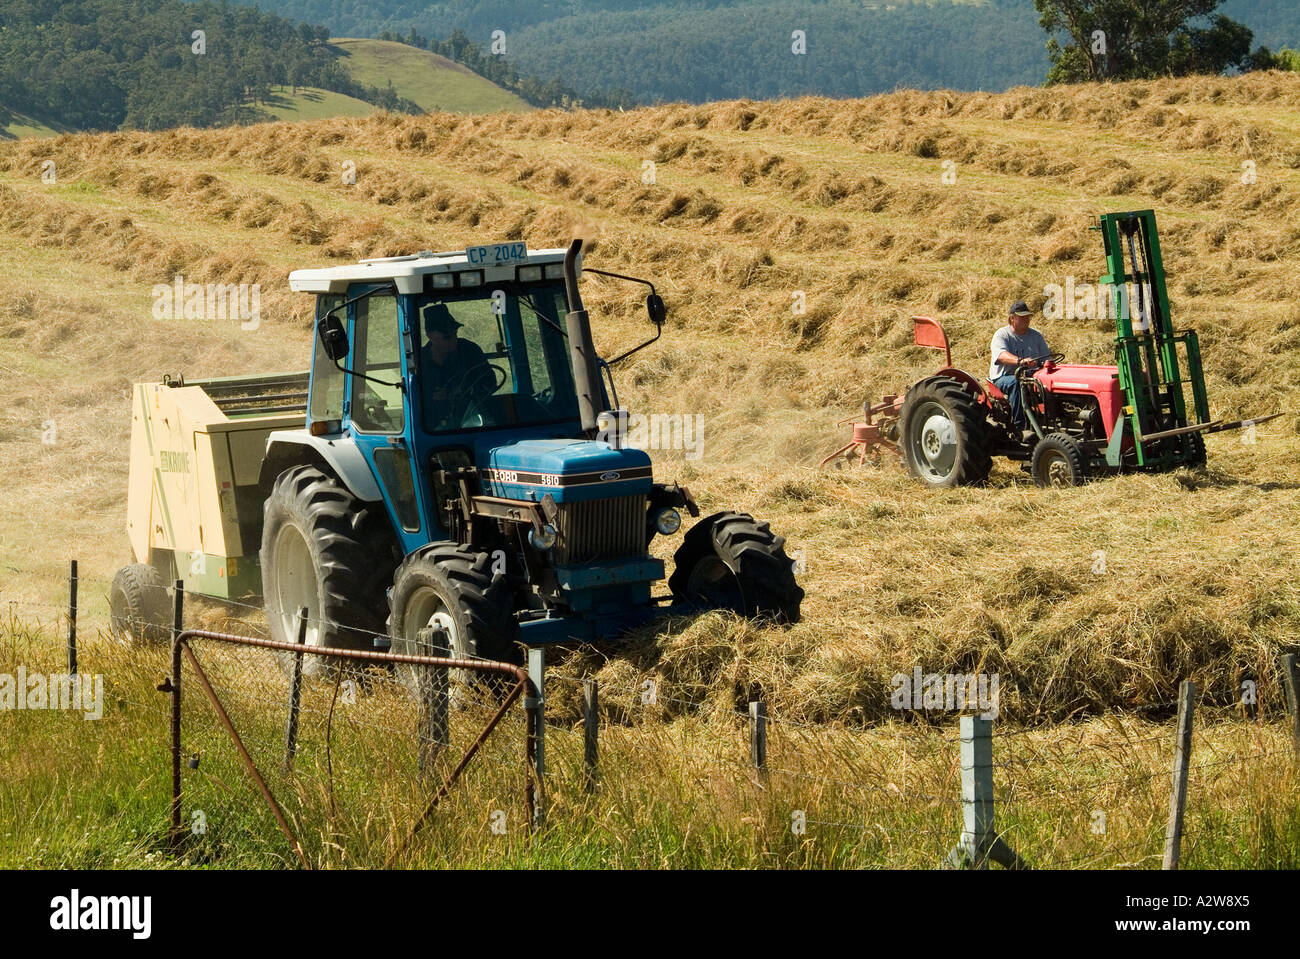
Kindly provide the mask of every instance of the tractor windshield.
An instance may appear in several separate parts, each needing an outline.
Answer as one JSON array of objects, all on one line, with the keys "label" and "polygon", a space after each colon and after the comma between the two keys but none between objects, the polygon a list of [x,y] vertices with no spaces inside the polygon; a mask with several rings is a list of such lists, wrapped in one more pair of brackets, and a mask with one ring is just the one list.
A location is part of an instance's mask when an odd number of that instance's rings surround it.
[{"label": "tractor windshield", "polygon": [[511,284],[477,290],[426,294],[415,298],[418,328],[420,389],[423,427],[429,433],[500,427],[538,425],[577,419],[579,415],[563,322],[566,303],[562,284]]}]

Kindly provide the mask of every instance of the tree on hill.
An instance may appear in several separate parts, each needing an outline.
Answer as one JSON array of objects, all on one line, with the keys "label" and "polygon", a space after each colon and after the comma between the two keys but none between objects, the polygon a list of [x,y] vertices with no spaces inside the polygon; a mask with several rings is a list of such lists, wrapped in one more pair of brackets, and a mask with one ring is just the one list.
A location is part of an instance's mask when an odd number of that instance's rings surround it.
[{"label": "tree on hill", "polygon": [[1047,77],[1047,84],[1103,80],[1143,79],[1251,69],[1252,63],[1250,48],[1253,37],[1250,28],[1215,12],[1223,0],[1034,0],[1041,26],[1050,35],[1046,46],[1051,64]]}]

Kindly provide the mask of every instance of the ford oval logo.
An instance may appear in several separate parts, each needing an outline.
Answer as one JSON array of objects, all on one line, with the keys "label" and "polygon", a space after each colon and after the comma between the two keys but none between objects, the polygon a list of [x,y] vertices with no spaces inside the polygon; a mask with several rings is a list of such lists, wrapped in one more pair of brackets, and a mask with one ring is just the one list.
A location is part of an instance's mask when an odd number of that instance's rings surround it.
[{"label": "ford oval logo", "polygon": [[608,471],[601,474],[600,479],[602,481],[610,481],[620,479],[620,473],[616,471]]}]

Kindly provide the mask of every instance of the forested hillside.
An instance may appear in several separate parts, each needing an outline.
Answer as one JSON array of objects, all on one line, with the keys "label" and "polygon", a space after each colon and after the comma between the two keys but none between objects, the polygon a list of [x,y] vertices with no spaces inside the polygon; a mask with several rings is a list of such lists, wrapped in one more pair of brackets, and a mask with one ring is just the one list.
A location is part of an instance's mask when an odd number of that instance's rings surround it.
[{"label": "forested hillside", "polygon": [[300,23],[248,7],[166,0],[10,0],[0,11],[0,127],[10,112],[30,116],[57,127],[98,130],[123,128],[160,129],[180,125],[206,126],[259,119],[258,104],[271,100],[273,85],[320,88],[395,110],[414,109],[388,88],[366,87],[354,81],[327,46],[328,28]]},{"label": "forested hillside", "polygon": [[[437,42],[460,30],[486,50],[495,30],[505,32],[505,61],[520,74],[563,82],[585,98],[626,90],[641,103],[670,100],[702,101],[730,97],[766,98],[803,94],[854,96],[906,87],[994,90],[1042,82],[1047,72],[1046,38],[1032,0],[986,0],[911,2],[907,0],[619,0],[438,0],[262,0],[262,7],[328,25],[337,33],[375,37],[384,31],[403,36],[412,28]],[[1256,43],[1276,48],[1300,45],[1300,4],[1292,0],[1226,0],[1218,11],[1250,27]],[[792,53],[792,32],[798,28],[806,32],[807,54]]]}]

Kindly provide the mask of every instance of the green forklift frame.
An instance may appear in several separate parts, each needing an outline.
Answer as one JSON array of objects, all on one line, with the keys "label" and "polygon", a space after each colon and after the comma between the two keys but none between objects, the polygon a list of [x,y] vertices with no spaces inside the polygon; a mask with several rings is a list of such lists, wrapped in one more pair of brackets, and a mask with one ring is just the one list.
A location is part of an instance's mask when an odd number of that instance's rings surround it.
[{"label": "green forklift frame", "polygon": [[[1195,331],[1176,331],[1172,324],[1154,210],[1101,214],[1100,224],[1109,274],[1099,280],[1109,288],[1117,331],[1115,351],[1124,404],[1105,454],[1109,466],[1119,467],[1124,433],[1127,428],[1135,440],[1136,466],[1141,469],[1162,470],[1201,462],[1203,446],[1193,437],[1210,419],[1198,340]],[[1185,388],[1190,386],[1195,421],[1189,421]],[[1185,377],[1178,356],[1180,343],[1185,355]]]}]

